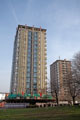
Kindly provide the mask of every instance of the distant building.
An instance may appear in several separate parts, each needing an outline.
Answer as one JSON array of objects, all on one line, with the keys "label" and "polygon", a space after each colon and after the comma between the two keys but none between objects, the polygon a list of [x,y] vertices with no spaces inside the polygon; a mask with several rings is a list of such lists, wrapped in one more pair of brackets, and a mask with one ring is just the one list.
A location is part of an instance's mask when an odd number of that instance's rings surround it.
[{"label": "distant building", "polygon": [[54,96],[55,94],[54,93],[54,89],[56,85],[57,87],[57,88],[59,91],[58,95],[59,94],[58,98],[59,96],[59,100],[68,100],[69,98],[69,89],[67,85],[67,76],[71,70],[71,61],[67,61],[66,59],[62,60],[57,60],[52,64],[50,66],[50,71],[51,85],[51,92]]},{"label": "distant building", "polygon": [[18,93],[23,94],[25,93],[30,94],[39,93],[46,94],[47,84],[47,65],[46,61],[47,57],[46,50],[47,50],[46,45],[46,29],[38,28],[34,27],[34,26],[32,27],[24,25],[18,25],[18,27],[16,33],[14,44],[14,49],[13,60],[12,71],[11,84],[11,88],[10,92],[18,94]]}]

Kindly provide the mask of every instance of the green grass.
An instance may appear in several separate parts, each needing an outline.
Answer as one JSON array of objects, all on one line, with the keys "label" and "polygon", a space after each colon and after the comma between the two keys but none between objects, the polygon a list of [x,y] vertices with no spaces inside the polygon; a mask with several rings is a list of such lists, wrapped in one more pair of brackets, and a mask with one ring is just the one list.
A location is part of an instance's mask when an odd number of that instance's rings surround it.
[{"label": "green grass", "polygon": [[68,107],[64,106],[66,107],[60,107],[48,108],[50,107],[46,108],[34,108],[20,109],[7,109],[1,110],[0,108],[0,120],[79,120],[80,118],[80,107]]}]

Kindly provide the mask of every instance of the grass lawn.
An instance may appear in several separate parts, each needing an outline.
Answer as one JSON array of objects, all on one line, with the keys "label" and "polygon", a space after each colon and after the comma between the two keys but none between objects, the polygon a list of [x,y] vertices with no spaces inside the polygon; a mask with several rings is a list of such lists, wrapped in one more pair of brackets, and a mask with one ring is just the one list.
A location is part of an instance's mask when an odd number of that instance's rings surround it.
[{"label": "grass lawn", "polygon": [[0,109],[0,120],[80,120],[80,107],[68,107],[64,106],[66,107],[58,107],[50,108],[52,107],[48,108],[50,107],[46,108],[35,108],[19,109]]}]

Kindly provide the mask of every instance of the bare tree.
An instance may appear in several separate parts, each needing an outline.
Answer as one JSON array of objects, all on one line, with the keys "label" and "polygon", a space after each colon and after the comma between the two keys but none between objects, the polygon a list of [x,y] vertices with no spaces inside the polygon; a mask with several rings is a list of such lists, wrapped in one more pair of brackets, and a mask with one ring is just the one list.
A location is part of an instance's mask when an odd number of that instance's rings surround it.
[{"label": "bare tree", "polygon": [[51,93],[56,99],[57,106],[59,103],[59,86],[57,82],[55,81],[52,83],[51,84],[52,89],[51,87]]},{"label": "bare tree", "polygon": [[72,60],[72,69],[74,72],[77,79],[77,81],[80,85],[80,52],[76,53],[78,54],[75,54]]},{"label": "bare tree", "polygon": [[80,92],[80,84],[78,84],[77,79],[77,77],[75,71],[72,71],[68,76],[68,83],[67,81],[68,85],[69,91],[71,98],[72,96],[73,106],[75,103],[76,96],[77,98]]},{"label": "bare tree", "polygon": [[73,103],[74,104],[75,104],[75,100],[80,94],[80,52],[79,52],[76,54],[75,55],[72,60],[72,66],[71,71],[68,75],[67,78],[68,76],[68,83],[67,81],[69,89],[71,97],[72,97]]}]

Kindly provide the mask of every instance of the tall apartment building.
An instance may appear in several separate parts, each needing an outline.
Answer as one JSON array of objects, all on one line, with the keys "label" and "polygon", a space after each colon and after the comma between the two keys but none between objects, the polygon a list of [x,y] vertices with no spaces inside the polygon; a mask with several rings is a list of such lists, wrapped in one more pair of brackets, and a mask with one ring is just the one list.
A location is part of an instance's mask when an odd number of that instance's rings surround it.
[{"label": "tall apartment building", "polygon": [[68,100],[69,96],[69,89],[67,83],[68,77],[67,76],[71,71],[71,61],[67,61],[66,59],[62,60],[58,60],[54,62],[54,63],[50,65],[50,70],[51,84],[51,92],[55,97],[55,91],[53,90],[59,90],[57,91],[58,93],[59,100]]},{"label": "tall apartment building", "polygon": [[33,27],[35,26],[31,27],[26,25],[18,25],[18,27],[16,33],[14,44],[13,62],[12,67],[11,85],[11,93],[26,93],[30,94],[37,93],[41,93],[46,94],[47,84],[47,66],[46,59],[47,61],[47,56],[46,49],[47,51],[46,44],[46,29],[39,28]]}]

